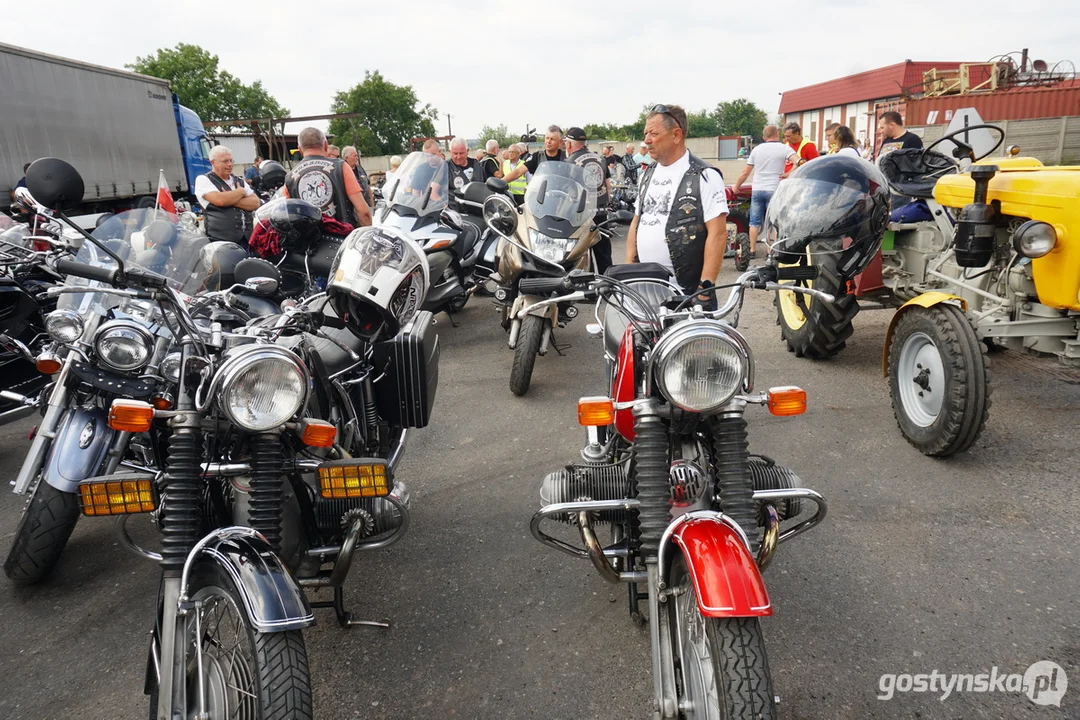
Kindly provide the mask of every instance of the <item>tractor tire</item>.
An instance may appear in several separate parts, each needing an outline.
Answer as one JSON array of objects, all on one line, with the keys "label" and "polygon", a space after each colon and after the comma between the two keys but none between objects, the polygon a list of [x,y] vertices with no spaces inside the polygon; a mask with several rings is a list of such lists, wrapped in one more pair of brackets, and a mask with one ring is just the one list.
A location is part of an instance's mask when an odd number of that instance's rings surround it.
[{"label": "tractor tire", "polygon": [[796,281],[795,284],[813,288],[834,295],[834,303],[825,303],[807,296],[786,291],[777,291],[774,300],[782,339],[796,356],[814,359],[825,359],[837,355],[846,345],[846,341],[853,333],[853,320],[859,310],[857,299],[847,292],[847,283],[838,270],[840,240],[816,241],[806,256],[800,258],[799,265],[812,265],[818,269],[818,277],[812,281]]},{"label": "tractor tire", "polygon": [[750,249],[750,241],[748,233],[739,233],[735,239],[737,245],[735,257],[735,268],[740,272],[746,271],[749,267],[752,256]]}]

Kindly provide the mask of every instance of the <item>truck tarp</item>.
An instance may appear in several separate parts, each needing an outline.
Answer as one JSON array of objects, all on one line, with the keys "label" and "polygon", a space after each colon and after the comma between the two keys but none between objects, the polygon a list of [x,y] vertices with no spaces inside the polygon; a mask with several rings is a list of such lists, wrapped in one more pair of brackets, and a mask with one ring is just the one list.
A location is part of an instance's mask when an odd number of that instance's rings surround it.
[{"label": "truck tarp", "polygon": [[10,204],[10,192],[22,175],[23,165],[43,156],[59,157],[73,164],[85,180],[85,202],[155,194],[161,169],[173,192],[186,192],[188,185],[178,137],[173,95],[166,80],[79,62],[0,43],[0,75],[7,84],[0,97],[0,207]]}]

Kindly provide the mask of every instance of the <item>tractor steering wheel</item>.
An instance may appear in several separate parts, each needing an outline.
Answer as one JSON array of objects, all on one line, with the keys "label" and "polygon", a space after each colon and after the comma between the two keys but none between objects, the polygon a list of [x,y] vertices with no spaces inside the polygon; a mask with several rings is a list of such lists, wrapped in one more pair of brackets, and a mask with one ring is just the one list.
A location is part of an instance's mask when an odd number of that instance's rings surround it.
[{"label": "tractor steering wheel", "polygon": [[[987,124],[977,124],[966,127],[943,136],[929,146],[924,148],[922,157],[947,140],[951,140],[957,146],[953,149],[952,156],[958,160],[966,157],[974,163],[992,154],[1004,142],[1005,132],[999,127]],[[997,142],[985,153],[977,157],[972,147],[957,137],[973,130],[985,128],[994,131],[997,135]]]}]

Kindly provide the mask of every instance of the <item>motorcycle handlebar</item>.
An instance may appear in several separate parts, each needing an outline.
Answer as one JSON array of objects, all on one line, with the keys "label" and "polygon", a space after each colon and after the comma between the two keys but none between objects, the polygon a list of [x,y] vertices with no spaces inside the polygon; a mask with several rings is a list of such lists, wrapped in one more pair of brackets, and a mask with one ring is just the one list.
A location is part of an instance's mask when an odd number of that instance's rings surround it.
[{"label": "motorcycle handlebar", "polygon": [[790,267],[776,267],[776,276],[778,280],[790,280],[794,281],[803,280],[815,280],[818,276],[818,269],[814,266],[794,266]]},{"label": "motorcycle handlebar", "polygon": [[87,279],[101,282],[112,285],[115,284],[117,270],[114,268],[106,268],[98,267],[70,260],[61,259],[56,262],[56,270],[63,275],[70,275]]},{"label": "motorcycle handlebar", "polygon": [[543,295],[563,291],[567,291],[571,289],[570,277],[558,277],[556,278],[523,278],[519,284],[519,292],[524,295]]}]

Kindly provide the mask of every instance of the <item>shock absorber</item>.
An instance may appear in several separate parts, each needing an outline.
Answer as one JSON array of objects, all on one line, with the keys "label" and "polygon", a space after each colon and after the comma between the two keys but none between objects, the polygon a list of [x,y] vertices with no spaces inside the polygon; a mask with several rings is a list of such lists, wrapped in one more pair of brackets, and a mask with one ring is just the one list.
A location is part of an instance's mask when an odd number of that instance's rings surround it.
[{"label": "shock absorber", "polygon": [[634,425],[635,435],[633,465],[630,475],[631,493],[635,491],[640,504],[638,512],[641,552],[646,560],[656,558],[660,540],[670,521],[669,447],[667,427],[657,415],[654,403],[634,407]]},{"label": "shock absorber", "polygon": [[250,440],[252,474],[250,486],[248,525],[262,534],[276,552],[280,552],[282,534],[281,511],[284,495],[281,478],[283,462],[283,457],[280,437],[275,433],[266,433],[253,436]]},{"label": "shock absorber", "polygon": [[192,427],[181,427],[174,430],[170,439],[163,491],[165,505],[161,514],[162,552],[161,566],[166,577],[180,577],[187,555],[199,539],[199,519],[202,503],[201,482],[199,476],[201,449],[201,436],[197,429]]},{"label": "shock absorber", "polygon": [[757,524],[753,494],[753,479],[750,471],[746,421],[740,412],[723,415],[715,419],[713,426],[713,470],[723,512],[737,522],[751,541],[752,549],[756,553]]}]

